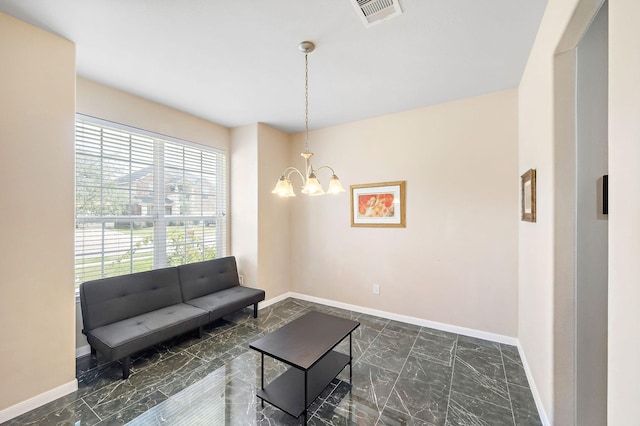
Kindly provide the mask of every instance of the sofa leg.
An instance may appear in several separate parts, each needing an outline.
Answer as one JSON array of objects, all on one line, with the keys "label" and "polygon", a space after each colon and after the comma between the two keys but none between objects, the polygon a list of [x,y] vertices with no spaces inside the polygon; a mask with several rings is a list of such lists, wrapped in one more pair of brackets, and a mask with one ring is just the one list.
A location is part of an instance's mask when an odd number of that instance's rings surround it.
[{"label": "sofa leg", "polygon": [[258,303],[254,303],[253,308],[253,317],[256,318],[257,318],[258,314]]},{"label": "sofa leg", "polygon": [[201,339],[203,335],[203,327],[201,326],[199,326],[197,330],[197,335],[198,339]]},{"label": "sofa leg", "polygon": [[123,380],[125,380],[129,378],[130,374],[130,356],[128,356],[122,359],[122,366]]},{"label": "sofa leg", "polygon": [[94,347],[90,347],[90,366],[91,368],[95,368],[97,365],[97,351]]}]

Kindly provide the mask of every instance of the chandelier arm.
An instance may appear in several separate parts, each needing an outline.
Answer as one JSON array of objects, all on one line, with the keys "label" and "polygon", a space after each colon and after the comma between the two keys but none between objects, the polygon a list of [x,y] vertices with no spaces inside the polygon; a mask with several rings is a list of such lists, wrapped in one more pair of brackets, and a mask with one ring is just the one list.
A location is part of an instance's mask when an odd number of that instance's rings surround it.
[{"label": "chandelier arm", "polygon": [[304,176],[297,168],[293,167],[288,167],[283,173],[284,176],[288,179],[290,178],[291,174],[295,172],[296,173],[301,177],[303,185],[306,183],[306,179]]},{"label": "chandelier arm", "polygon": [[335,175],[335,172],[333,168],[327,165],[323,165],[323,166],[318,167],[320,168],[315,169],[315,171],[318,171],[324,168],[328,168],[327,169],[331,170],[332,174]]}]

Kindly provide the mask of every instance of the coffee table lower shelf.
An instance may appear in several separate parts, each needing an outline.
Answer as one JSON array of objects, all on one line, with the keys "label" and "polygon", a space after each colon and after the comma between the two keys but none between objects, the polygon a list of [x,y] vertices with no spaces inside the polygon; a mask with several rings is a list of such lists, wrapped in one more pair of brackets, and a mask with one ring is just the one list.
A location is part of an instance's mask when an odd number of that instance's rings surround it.
[{"label": "coffee table lower shelf", "polygon": [[350,356],[336,351],[331,351],[307,371],[307,402],[304,394],[305,372],[300,369],[292,367],[275,379],[262,389],[258,389],[256,393],[257,397],[269,403],[295,417],[299,417],[306,409],[320,394],[326,387],[350,362]]}]

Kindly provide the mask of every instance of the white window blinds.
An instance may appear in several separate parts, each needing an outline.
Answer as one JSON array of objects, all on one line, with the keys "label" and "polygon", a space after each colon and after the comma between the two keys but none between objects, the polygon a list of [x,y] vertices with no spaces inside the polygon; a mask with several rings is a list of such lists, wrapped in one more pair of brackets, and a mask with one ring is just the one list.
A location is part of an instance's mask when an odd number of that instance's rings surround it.
[{"label": "white window blinds", "polygon": [[223,257],[227,248],[226,195],[226,154],[219,150],[77,114],[75,152],[76,174],[75,270],[76,286],[88,280]]}]

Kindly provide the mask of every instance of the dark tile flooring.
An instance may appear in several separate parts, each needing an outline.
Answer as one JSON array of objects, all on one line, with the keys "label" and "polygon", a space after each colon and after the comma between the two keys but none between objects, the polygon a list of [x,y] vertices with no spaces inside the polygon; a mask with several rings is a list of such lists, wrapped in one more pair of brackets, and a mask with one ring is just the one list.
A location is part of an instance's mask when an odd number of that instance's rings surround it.
[{"label": "dark tile flooring", "polygon": [[[132,361],[132,374],[128,380],[121,380],[121,370],[118,363],[102,364],[92,368],[88,355],[77,362],[78,391],[9,421],[7,425],[104,425],[278,425],[301,424],[303,420],[294,418],[267,404],[262,408],[254,393],[260,379],[260,355],[249,348],[249,343],[310,310],[314,310],[358,320],[362,325],[353,334],[353,385],[348,384],[347,368],[325,390],[311,407],[310,425],[541,425],[516,347],[463,336],[290,298],[261,310],[258,319],[253,319],[251,308],[229,316],[208,327],[202,339],[187,335],[141,354]],[[286,369],[282,364],[265,356],[265,383]],[[337,348],[348,353],[348,339]]]}]

